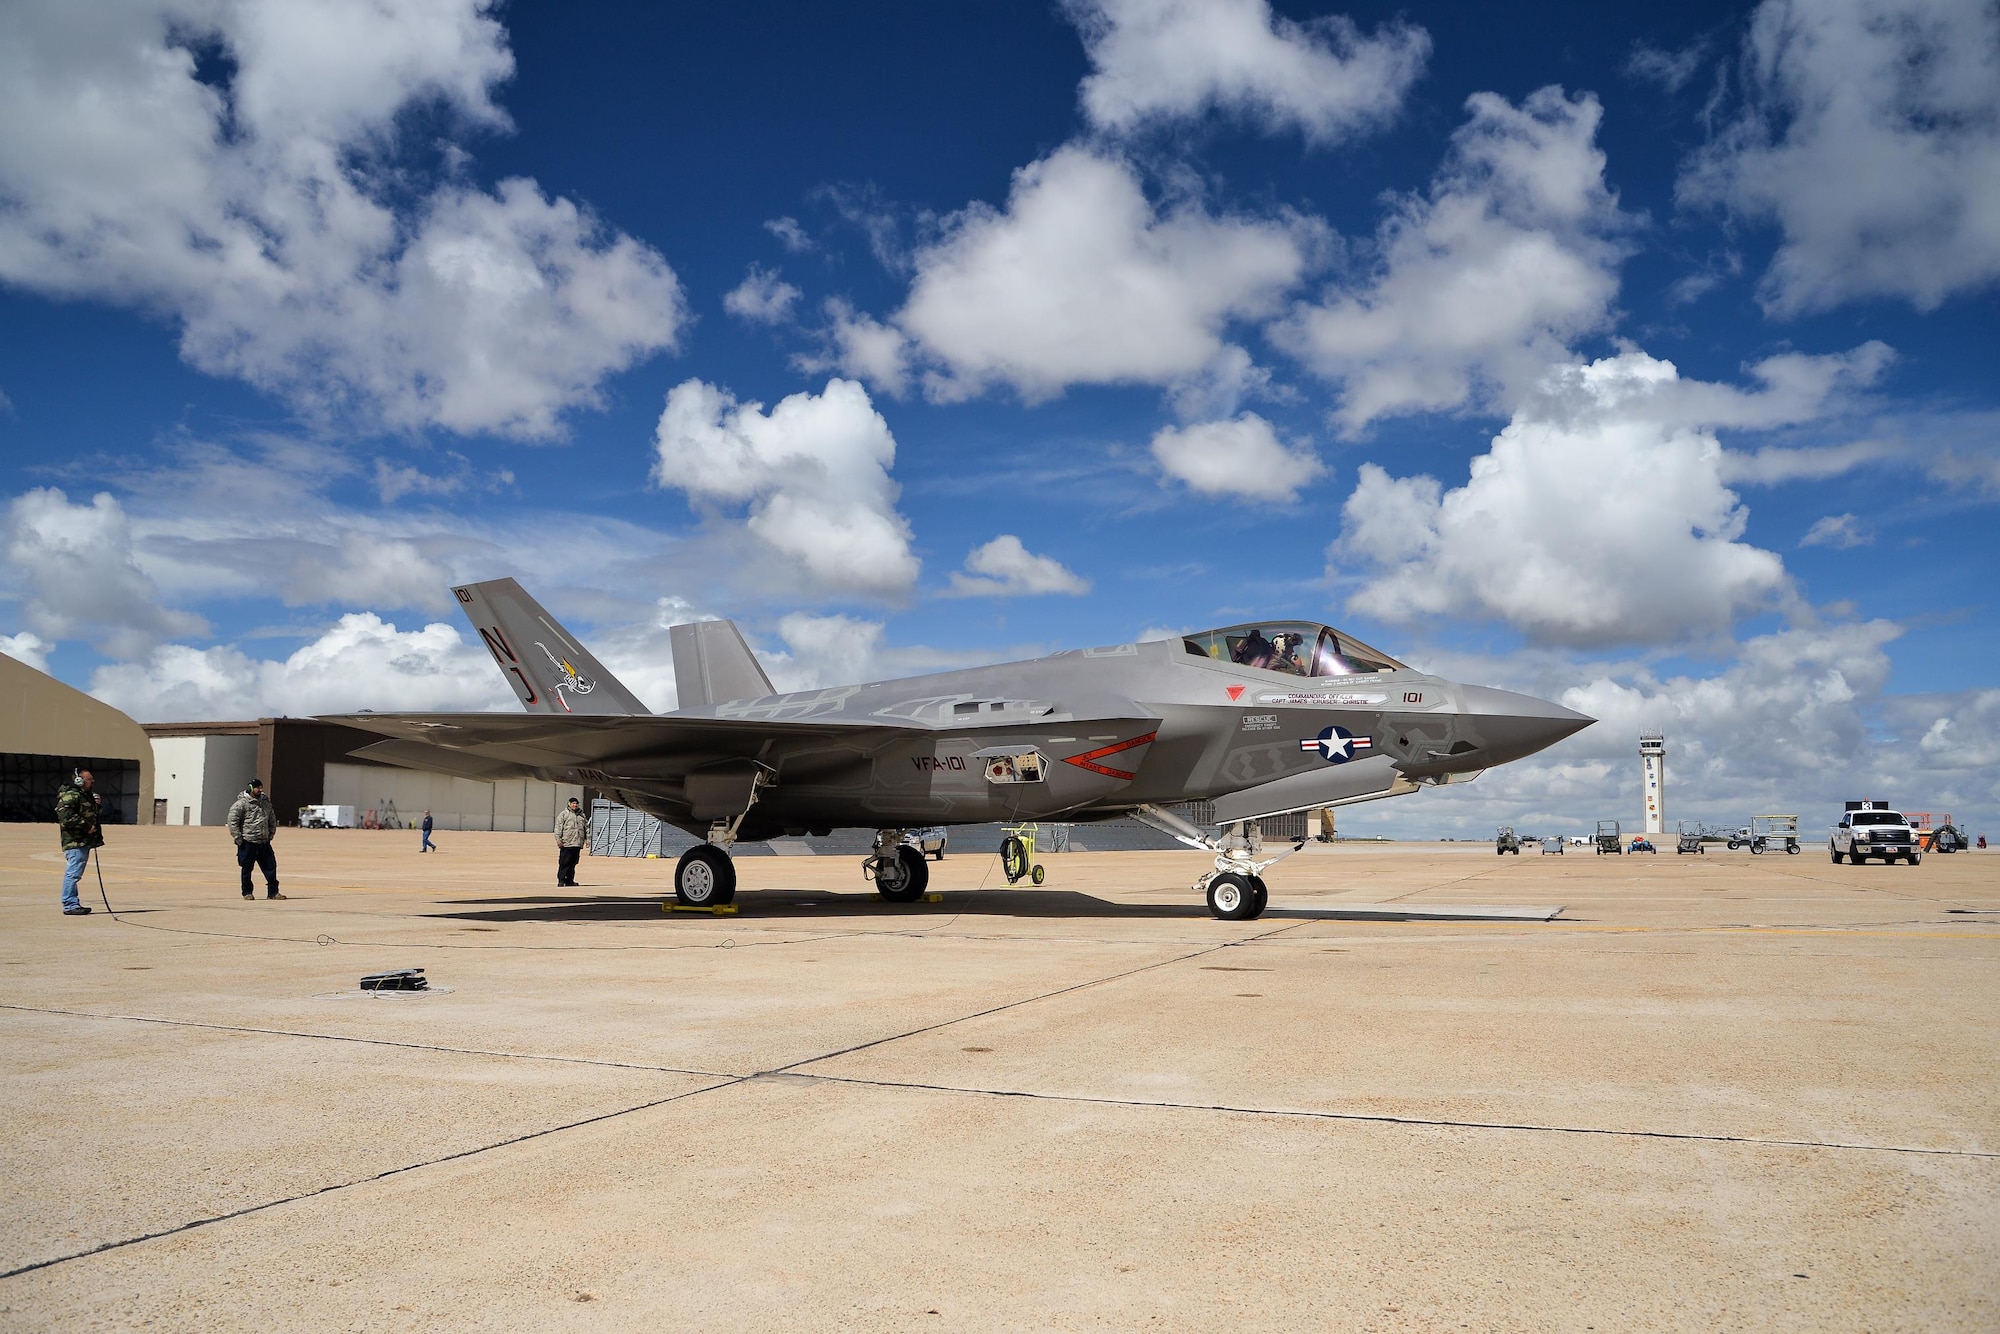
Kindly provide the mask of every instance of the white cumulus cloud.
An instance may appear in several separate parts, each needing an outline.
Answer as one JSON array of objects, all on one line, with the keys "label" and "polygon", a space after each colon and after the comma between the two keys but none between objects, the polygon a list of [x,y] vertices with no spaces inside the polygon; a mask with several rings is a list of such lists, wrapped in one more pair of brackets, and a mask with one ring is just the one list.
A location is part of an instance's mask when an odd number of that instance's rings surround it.
[{"label": "white cumulus cloud", "polygon": [[1749,219],[1774,221],[1784,238],[1758,290],[1767,311],[1783,317],[1823,310],[1851,300],[1892,297],[1929,311],[1950,296],[2000,280],[2000,8],[1975,0],[1765,0],[1751,20],[1743,66],[1746,94],[1741,113],[1689,159],[1677,188],[1684,204],[1719,204]]},{"label": "white cumulus cloud", "polygon": [[972,396],[995,384],[1011,388],[1028,401],[1047,399],[1073,383],[1169,383],[1205,370],[1225,351],[1221,332],[1229,320],[1264,316],[1303,273],[1316,232],[1303,220],[1214,216],[1192,199],[1155,208],[1128,162],[1071,144],[1016,172],[1005,210],[977,203],[943,221],[941,238],[916,253],[914,285],[894,321],[926,357],[942,367],[926,380],[929,394],[945,400]]},{"label": "white cumulus cloud", "polygon": [[780,271],[753,264],[743,281],[724,296],[724,307],[729,313],[752,323],[781,324],[789,319],[793,307],[801,295],[800,288],[781,280]]},{"label": "white cumulus cloud", "polygon": [[1508,402],[1565,355],[1570,340],[1608,325],[1626,247],[1617,235],[1629,225],[1604,180],[1605,156],[1594,140],[1603,111],[1595,97],[1548,87],[1533,93],[1518,107],[1491,93],[1477,93],[1466,103],[1469,114],[1428,194],[1403,200],[1377,235],[1374,271],[1335,285],[1317,302],[1300,304],[1273,335],[1311,369],[1342,387],[1338,418],[1351,430],[1385,415]]},{"label": "white cumulus cloud", "polygon": [[728,391],[692,378],[670,391],[656,431],[655,482],[685,491],[694,501],[717,506],[747,506],[747,530],[821,589],[886,596],[908,592],[920,571],[908,524],[894,508],[899,489],[888,473],[895,456],[894,436],[860,384],[835,377],[819,395],[800,392],[784,399],[767,413],[760,402],[740,403]]},{"label": "white cumulus cloud", "polygon": [[1279,440],[1271,423],[1254,413],[1244,413],[1233,419],[1162,428],[1152,439],[1151,450],[1164,475],[1177,480],[1201,494],[1284,502],[1296,499],[1298,490],[1324,474],[1326,469],[1308,445],[1288,446]]},{"label": "white cumulus cloud", "polygon": [[162,606],[157,585],[135,558],[130,520],[120,502],[108,493],[98,493],[89,504],[73,504],[59,488],[37,488],[12,499],[4,518],[5,561],[11,586],[22,599],[21,616],[33,632],[52,640],[87,638],[108,654],[127,656],[142,652],[161,639],[205,631],[202,618]]},{"label": "white cumulus cloud", "polygon": [[48,669],[47,653],[54,646],[31,632],[25,631],[14,635],[0,635],[0,653],[5,655],[45,673]]},{"label": "white cumulus cloud", "polygon": [[208,373],[238,376],[313,413],[350,411],[377,425],[552,436],[565,409],[596,404],[603,378],[675,343],[685,315],[679,282],[658,252],[519,178],[487,192],[460,181],[464,152],[448,144],[428,170],[406,161],[398,125],[417,108],[443,108],[460,129],[506,129],[491,92],[514,68],[490,0],[142,0],[108,6],[29,0],[0,9],[0,281],[56,297],[102,300],[170,314],[189,363]]},{"label": "white cumulus cloud", "polygon": [[1408,622],[1442,614],[1505,620],[1541,642],[1575,645],[1670,641],[1692,633],[1724,632],[1739,614],[1792,602],[1792,585],[1779,556],[1740,541],[1748,514],[1723,481],[1724,450],[1712,430],[1687,418],[1673,365],[1632,349],[1617,356],[1557,371],[1472,464],[1468,482],[1447,492],[1428,475],[1398,479],[1369,463],[1343,509],[1344,529],[1331,554],[1369,570],[1349,606],[1387,620]]},{"label": "white cumulus cloud", "polygon": [[370,612],[344,615],[321,635],[283,660],[253,659],[232,645],[201,649],[178,644],[161,645],[139,660],[103,666],[91,675],[90,693],[136,718],[147,722],[353,712],[361,709],[429,711],[513,709],[516,704],[485,651],[443,622],[404,632]]},{"label": "white cumulus cloud", "polygon": [[964,570],[951,574],[951,591],[958,596],[1009,596],[1055,594],[1087,594],[1092,584],[1051,557],[1030,553],[1016,535],[1003,534],[972,550],[967,557]]},{"label": "white cumulus cloud", "polygon": [[1309,141],[1330,142],[1392,120],[1430,52],[1430,39],[1422,29],[1394,22],[1367,36],[1347,17],[1331,16],[1303,23],[1274,15],[1267,0],[1069,0],[1065,8],[1081,32],[1094,70],[1081,85],[1080,99],[1092,124],[1103,131],[1131,131],[1149,123],[1219,110],[1243,114],[1272,130],[1297,128]]}]

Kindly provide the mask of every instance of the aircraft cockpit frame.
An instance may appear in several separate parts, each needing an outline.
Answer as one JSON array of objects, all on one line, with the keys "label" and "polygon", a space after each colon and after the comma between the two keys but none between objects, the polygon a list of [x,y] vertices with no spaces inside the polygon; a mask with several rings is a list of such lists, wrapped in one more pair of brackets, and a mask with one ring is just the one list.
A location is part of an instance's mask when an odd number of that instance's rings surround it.
[{"label": "aircraft cockpit frame", "polygon": [[1188,653],[1218,662],[1305,677],[1343,677],[1409,669],[1407,665],[1334,628],[1319,623],[1262,621],[1187,635],[1182,638]]}]

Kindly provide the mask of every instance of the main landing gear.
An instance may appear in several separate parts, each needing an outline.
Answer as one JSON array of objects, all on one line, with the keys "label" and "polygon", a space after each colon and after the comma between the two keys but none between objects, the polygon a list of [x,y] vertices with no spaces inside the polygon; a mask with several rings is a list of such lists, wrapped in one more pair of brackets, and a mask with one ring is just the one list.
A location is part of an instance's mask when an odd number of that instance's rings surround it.
[{"label": "main landing gear", "polygon": [[[737,885],[736,871],[728,848],[733,842],[728,829],[712,831],[711,841],[693,845],[680,858],[673,876],[676,902],[691,907],[720,907],[733,902]],[[874,883],[880,896],[889,902],[906,903],[920,899],[928,888],[929,864],[921,850],[903,843],[901,830],[879,830],[874,851],[863,863],[863,875]]]},{"label": "main landing gear", "polygon": [[878,830],[874,851],[863,862],[863,875],[874,882],[878,893],[887,901],[899,903],[913,902],[922,897],[928,885],[929,865],[921,850],[902,842],[903,831],[899,829]]},{"label": "main landing gear", "polygon": [[736,886],[736,874],[732,858],[726,849],[713,843],[701,843],[689,848],[680,858],[674,874],[675,898],[680,905],[695,907],[719,907],[733,902]]}]

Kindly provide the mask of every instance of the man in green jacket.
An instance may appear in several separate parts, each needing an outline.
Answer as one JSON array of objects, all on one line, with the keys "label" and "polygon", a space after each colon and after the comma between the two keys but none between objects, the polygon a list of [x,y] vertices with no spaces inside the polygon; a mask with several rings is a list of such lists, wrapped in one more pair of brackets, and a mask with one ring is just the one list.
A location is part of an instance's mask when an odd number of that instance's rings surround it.
[{"label": "man in green jacket", "polygon": [[227,821],[228,830],[236,846],[243,899],[255,899],[251,868],[261,868],[267,886],[267,899],[276,900],[287,898],[279,890],[276,861],[271,845],[277,824],[272,804],[264,792],[261,779],[253,778],[231,807]]},{"label": "man in green jacket", "polygon": [[101,798],[93,791],[94,777],[89,770],[79,770],[73,783],[60,789],[55,807],[66,865],[62,894],[64,915],[89,915],[93,910],[80,902],[79,883],[86,866],[90,851],[103,845],[101,829]]}]

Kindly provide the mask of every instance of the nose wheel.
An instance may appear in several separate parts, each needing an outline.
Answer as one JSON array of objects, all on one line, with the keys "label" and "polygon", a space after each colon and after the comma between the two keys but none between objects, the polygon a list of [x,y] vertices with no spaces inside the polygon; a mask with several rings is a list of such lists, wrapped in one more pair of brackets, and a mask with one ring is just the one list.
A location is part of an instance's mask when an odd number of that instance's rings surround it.
[{"label": "nose wheel", "polygon": [[1207,886],[1206,897],[1211,915],[1222,920],[1254,920],[1262,914],[1268,905],[1268,889],[1261,877],[1235,872],[1224,872],[1213,877]]}]

